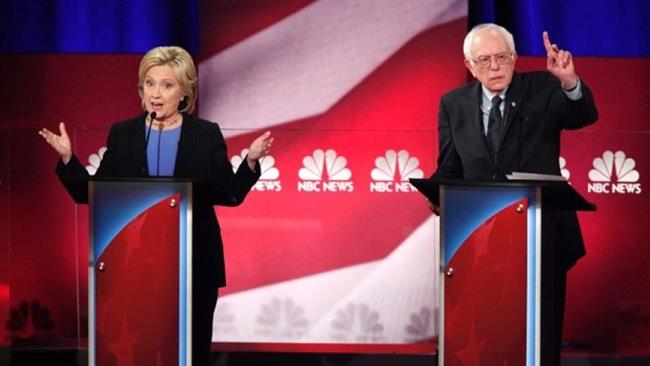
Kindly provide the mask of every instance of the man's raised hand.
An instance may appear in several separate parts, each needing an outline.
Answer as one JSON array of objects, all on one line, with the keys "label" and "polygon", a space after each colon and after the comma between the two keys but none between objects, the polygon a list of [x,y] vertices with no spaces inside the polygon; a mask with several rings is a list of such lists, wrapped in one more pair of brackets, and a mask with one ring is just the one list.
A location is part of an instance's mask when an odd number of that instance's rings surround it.
[{"label": "man's raised hand", "polygon": [[543,31],[543,41],[547,56],[547,70],[552,74],[559,79],[563,88],[569,90],[576,87],[578,78],[575,69],[572,56],[569,51],[559,49],[558,44],[552,44],[546,31]]}]

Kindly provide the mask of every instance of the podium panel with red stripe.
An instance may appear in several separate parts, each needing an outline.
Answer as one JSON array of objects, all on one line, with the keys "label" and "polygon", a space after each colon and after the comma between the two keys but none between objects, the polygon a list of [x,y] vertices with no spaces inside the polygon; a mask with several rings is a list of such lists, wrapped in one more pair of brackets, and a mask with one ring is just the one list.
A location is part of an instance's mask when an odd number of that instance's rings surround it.
[{"label": "podium panel with red stripe", "polygon": [[541,355],[542,276],[549,273],[549,268],[542,268],[542,248],[546,251],[551,250],[551,231],[542,225],[554,211],[595,210],[595,206],[583,199],[566,181],[476,182],[411,179],[411,183],[440,208],[440,299],[441,319],[439,333],[438,365],[540,365]]},{"label": "podium panel with red stripe", "polygon": [[191,187],[189,183],[155,180],[143,181],[94,181],[89,184],[91,225],[91,240],[89,268],[89,356],[91,365],[190,365],[191,303],[191,271],[189,271],[191,258]]}]

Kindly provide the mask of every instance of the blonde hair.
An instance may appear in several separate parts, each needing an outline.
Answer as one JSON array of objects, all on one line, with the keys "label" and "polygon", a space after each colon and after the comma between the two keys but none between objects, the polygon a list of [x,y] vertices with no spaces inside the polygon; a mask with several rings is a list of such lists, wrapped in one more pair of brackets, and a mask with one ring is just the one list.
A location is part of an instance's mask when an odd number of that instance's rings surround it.
[{"label": "blonde hair", "polygon": [[[192,58],[187,51],[180,47],[176,46],[162,46],[151,49],[145,54],[140,62],[138,74],[138,92],[141,99],[143,99],[143,85],[146,73],[151,67],[167,65],[171,67],[180,85],[184,97],[178,108],[181,113],[192,113],[195,107],[196,101],[198,97],[198,80],[196,68]],[[142,105],[144,109],[144,100],[142,100]]]}]

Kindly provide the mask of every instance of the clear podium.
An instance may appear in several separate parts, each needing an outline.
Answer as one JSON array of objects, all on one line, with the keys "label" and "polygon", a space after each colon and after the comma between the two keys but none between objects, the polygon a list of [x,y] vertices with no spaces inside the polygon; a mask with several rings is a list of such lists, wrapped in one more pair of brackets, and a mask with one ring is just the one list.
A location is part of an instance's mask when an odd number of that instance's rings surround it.
[{"label": "clear podium", "polygon": [[548,243],[553,234],[548,231],[548,217],[559,211],[595,210],[595,205],[588,202],[566,182],[552,181],[480,182],[447,180],[411,179],[411,183],[432,202],[438,205],[440,217],[440,304],[440,317],[438,339],[438,366],[467,365],[540,365],[541,351],[542,278],[546,276],[542,264],[543,251],[555,250]]},{"label": "clear podium", "polygon": [[93,178],[88,183],[88,199],[90,216],[89,281],[89,365],[191,365],[191,327],[192,193],[192,182],[157,178],[129,179],[109,179]]}]

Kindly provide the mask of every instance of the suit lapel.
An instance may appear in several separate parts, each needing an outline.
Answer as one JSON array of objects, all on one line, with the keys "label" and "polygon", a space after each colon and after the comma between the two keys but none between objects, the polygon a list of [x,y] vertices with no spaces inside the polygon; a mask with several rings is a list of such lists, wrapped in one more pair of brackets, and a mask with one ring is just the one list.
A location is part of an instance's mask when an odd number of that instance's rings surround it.
[{"label": "suit lapel", "polygon": [[179,140],[174,172],[174,177],[189,177],[191,172],[192,161],[191,161],[193,141],[194,141],[194,131],[197,126],[197,122],[194,118],[187,114],[183,114],[183,123],[181,127],[181,132]]},{"label": "suit lapel", "polygon": [[504,116],[504,122],[505,124],[502,136],[502,143],[510,128],[514,119],[518,112],[525,94],[525,86],[519,74],[515,73],[513,76],[512,81],[508,89],[505,100],[506,102]]},{"label": "suit lapel", "polygon": [[476,80],[467,90],[463,103],[462,109],[465,113],[463,116],[464,121],[467,121],[471,140],[475,141],[476,146],[481,146],[484,154],[492,159],[492,154],[484,131],[483,116],[480,108],[482,100],[482,93],[481,84]]},{"label": "suit lapel", "polygon": [[133,133],[129,133],[129,144],[131,148],[131,156],[134,158],[130,160],[131,166],[129,170],[136,176],[148,176],[148,167],[145,159],[146,155],[145,148],[145,121],[146,113],[136,119],[136,123],[133,127]]}]

